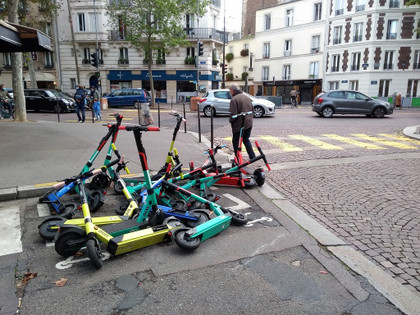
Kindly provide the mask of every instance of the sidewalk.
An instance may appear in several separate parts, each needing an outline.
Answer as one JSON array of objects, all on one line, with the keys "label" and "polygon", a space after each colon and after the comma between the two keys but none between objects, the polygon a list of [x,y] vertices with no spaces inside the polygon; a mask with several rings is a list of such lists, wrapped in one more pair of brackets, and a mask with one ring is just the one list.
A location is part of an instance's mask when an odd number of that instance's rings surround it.
[{"label": "sidewalk", "polygon": [[[0,156],[1,165],[0,176],[4,180],[0,182],[0,201],[37,197],[47,190],[57,181],[78,173],[93,153],[107,129],[100,124],[61,123],[42,121],[25,123],[0,122],[0,130],[3,140]],[[260,188],[244,191],[268,213],[277,220],[297,238],[296,243],[302,242],[312,255],[323,264],[328,264],[327,259],[320,252],[318,244],[324,246],[348,267],[368,280],[379,292],[404,313],[409,314],[416,314],[420,308],[420,300],[417,295],[402,286],[394,279],[308,216],[301,210],[280,195],[267,184]],[[160,132],[144,132],[142,138],[147,152],[149,168],[156,172],[164,163],[174,129],[162,127]],[[178,132],[176,147],[182,155],[181,162],[194,161],[194,165],[200,165],[205,159],[204,151],[210,146],[203,137],[203,143],[198,143],[197,137],[191,133]],[[119,150],[131,162],[127,165],[132,173],[142,173],[132,133],[120,132],[116,143]],[[329,272],[361,303],[368,300],[368,294],[357,281],[341,266],[335,266]],[[420,139],[420,134],[416,133],[418,126],[404,128],[404,135]],[[317,243],[309,245],[300,239],[302,232],[316,239]],[[93,166],[100,166],[104,159],[105,152],[101,152]],[[14,270],[10,269],[10,277]]]}]

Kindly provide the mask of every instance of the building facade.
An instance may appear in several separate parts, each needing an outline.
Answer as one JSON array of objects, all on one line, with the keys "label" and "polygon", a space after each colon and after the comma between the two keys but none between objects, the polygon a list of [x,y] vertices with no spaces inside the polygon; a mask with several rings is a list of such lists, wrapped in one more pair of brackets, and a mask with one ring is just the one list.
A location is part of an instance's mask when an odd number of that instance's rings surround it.
[{"label": "building facade", "polygon": [[370,96],[388,97],[395,93],[399,93],[408,98],[420,96],[420,34],[415,31],[420,27],[420,11],[419,6],[407,6],[406,1],[394,0],[350,0],[346,2],[341,0],[329,0],[327,23],[327,37],[325,53],[325,70],[323,89],[351,89],[358,90]]}]

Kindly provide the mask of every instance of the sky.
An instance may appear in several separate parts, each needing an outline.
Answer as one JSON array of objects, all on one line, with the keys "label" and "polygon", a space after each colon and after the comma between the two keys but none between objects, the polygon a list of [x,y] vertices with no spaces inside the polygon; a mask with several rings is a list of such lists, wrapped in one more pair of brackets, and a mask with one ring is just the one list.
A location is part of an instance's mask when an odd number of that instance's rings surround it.
[{"label": "sky", "polygon": [[232,26],[235,31],[240,31],[241,29],[242,9],[242,0],[225,0],[226,4],[226,21]]}]

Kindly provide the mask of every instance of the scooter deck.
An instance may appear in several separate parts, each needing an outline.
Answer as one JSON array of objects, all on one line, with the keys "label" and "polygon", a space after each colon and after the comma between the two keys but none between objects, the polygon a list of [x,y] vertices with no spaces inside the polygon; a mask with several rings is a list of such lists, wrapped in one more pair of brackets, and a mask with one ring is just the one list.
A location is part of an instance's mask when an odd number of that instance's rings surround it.
[{"label": "scooter deck", "polygon": [[220,215],[208,221],[203,223],[198,226],[187,231],[186,233],[192,238],[200,236],[201,242],[202,242],[211,237],[221,232],[229,227],[231,222],[231,217],[226,215]]},{"label": "scooter deck", "polygon": [[179,228],[166,225],[151,227],[137,231],[121,235],[113,238],[108,242],[107,249],[108,252],[113,255],[118,255],[153,245],[164,241],[167,237],[172,229]]},{"label": "scooter deck", "polygon": [[145,228],[147,226],[147,222],[138,222],[134,219],[129,220],[114,224],[110,224],[102,226],[101,227],[104,231],[113,236],[117,236],[135,231]]}]

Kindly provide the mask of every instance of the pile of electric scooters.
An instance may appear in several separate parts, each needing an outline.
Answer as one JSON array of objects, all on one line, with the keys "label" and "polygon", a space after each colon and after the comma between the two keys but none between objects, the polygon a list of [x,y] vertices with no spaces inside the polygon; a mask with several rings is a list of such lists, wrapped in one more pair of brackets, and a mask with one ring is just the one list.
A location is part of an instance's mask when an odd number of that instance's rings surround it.
[{"label": "pile of electric scooters", "polygon": [[[241,213],[222,207],[215,202],[220,198],[209,190],[212,185],[228,185],[240,187],[250,187],[265,184],[265,174],[263,169],[249,170],[250,164],[262,159],[269,171],[270,167],[260,146],[255,142],[260,155],[248,161],[243,161],[240,149],[230,168],[224,169],[216,162],[215,155],[223,146],[219,145],[215,148],[207,150],[208,157],[201,167],[195,168],[191,162],[188,173],[183,173],[179,157],[174,145],[177,133],[184,118],[174,111],[171,115],[176,118],[176,124],[164,166],[153,177],[150,173],[142,140],[142,132],[159,131],[159,127],[136,125],[122,125],[123,115],[113,114],[116,120],[115,124],[107,124],[107,133],[101,140],[96,150],[78,175],[68,178],[56,184],[53,190],[38,199],[42,203],[47,203],[51,213],[39,226],[39,235],[47,241],[54,241],[55,250],[60,255],[66,257],[74,255],[85,247],[87,255],[95,267],[99,269],[103,264],[103,248],[112,255],[119,255],[162,242],[174,240],[178,246],[188,251],[193,251],[204,241],[228,228],[230,224],[245,225],[248,219]],[[119,130],[133,133],[143,173],[142,181],[133,179],[121,179],[120,172],[124,170],[129,173],[123,157],[119,152],[115,144]],[[92,216],[104,203],[107,187],[113,187],[116,192],[124,195],[124,201],[117,207],[115,216]],[[92,164],[110,139],[110,142],[103,166],[93,169]],[[63,196],[69,193],[77,193],[77,203],[63,203]],[[242,119],[251,112],[236,115],[237,119]],[[82,215],[76,218],[75,213],[82,210]],[[243,147],[241,136],[239,148]]]}]

